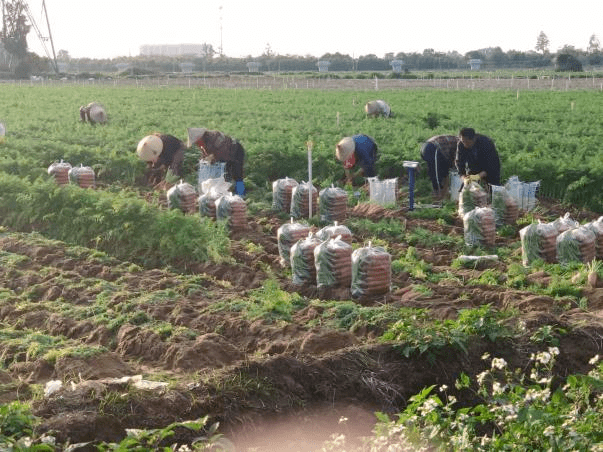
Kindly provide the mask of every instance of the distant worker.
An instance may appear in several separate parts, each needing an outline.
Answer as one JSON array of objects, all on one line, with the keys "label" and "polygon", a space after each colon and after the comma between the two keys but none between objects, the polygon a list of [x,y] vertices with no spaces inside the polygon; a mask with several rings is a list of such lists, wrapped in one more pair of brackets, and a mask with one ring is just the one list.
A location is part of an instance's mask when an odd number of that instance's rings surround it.
[{"label": "distant worker", "polygon": [[81,106],[79,110],[81,122],[88,122],[92,124],[104,124],[107,120],[107,115],[105,110],[103,106],[96,102],[92,102],[85,106]]},{"label": "distant worker", "polygon": [[464,180],[464,182],[468,182],[469,176],[479,176],[479,179],[491,185],[500,185],[500,160],[494,143],[489,137],[480,134],[476,134],[474,128],[462,128],[459,133],[459,139],[457,150],[455,163],[458,173]]},{"label": "distant worker", "polygon": [[204,159],[212,163],[215,161],[220,162],[225,162],[225,180],[234,182],[235,186],[234,189],[236,195],[245,196],[245,186],[243,181],[244,173],[243,169],[245,156],[245,151],[242,145],[235,139],[219,131],[202,128],[188,128],[188,146],[197,145],[201,149]]},{"label": "distant worker", "polygon": [[174,177],[182,177],[182,166],[184,159],[185,144],[177,138],[171,135],[158,133],[154,133],[143,138],[138,144],[136,152],[140,159],[147,162],[147,182],[154,185],[166,177],[168,168]]},{"label": "distant worker", "polygon": [[[375,166],[378,159],[378,147],[373,138],[363,134],[359,134],[351,137],[345,137],[337,143],[335,153],[337,159],[343,163],[346,183],[352,184],[354,178],[359,176],[370,177],[375,177],[376,173]],[[352,172],[353,168],[358,168],[356,172]]]},{"label": "distant worker", "polygon": [[376,100],[374,101],[369,101],[365,106],[365,111],[367,116],[376,117],[380,116],[385,117],[390,117],[392,114],[390,106],[386,102],[382,100]]},{"label": "distant worker", "polygon": [[427,173],[433,188],[433,199],[440,200],[444,198],[449,187],[449,170],[454,167],[457,148],[459,137],[452,135],[438,135],[430,138],[422,144],[421,153],[421,157],[427,164]]}]

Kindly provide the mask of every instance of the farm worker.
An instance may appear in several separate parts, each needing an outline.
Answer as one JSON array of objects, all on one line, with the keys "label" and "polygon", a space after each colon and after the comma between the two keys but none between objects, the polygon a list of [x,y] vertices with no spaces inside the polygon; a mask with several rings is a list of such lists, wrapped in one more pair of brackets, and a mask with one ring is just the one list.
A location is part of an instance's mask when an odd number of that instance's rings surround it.
[{"label": "farm worker", "polygon": [[211,163],[215,161],[220,162],[225,162],[225,179],[229,181],[234,181],[235,185],[235,194],[241,196],[245,196],[245,188],[243,180],[244,173],[243,168],[245,153],[243,146],[235,139],[219,131],[202,128],[188,128],[188,146],[198,145],[201,150],[205,159]]},{"label": "farm worker", "polygon": [[427,162],[427,173],[433,188],[433,195],[435,199],[442,199],[445,195],[449,186],[449,170],[454,167],[455,160],[458,142],[458,137],[453,135],[438,135],[430,138],[421,146],[421,158]]},{"label": "farm worker", "polygon": [[459,133],[459,141],[457,147],[455,166],[460,176],[463,177],[464,184],[477,177],[491,185],[500,185],[500,160],[494,143],[489,137],[480,134],[476,134],[474,128],[462,128]]},{"label": "farm worker", "polygon": [[107,120],[107,115],[105,110],[103,106],[96,102],[92,102],[85,106],[81,106],[79,110],[80,116],[82,122],[88,122],[92,124],[104,124]]},{"label": "farm worker", "polygon": [[375,100],[373,101],[369,101],[365,106],[365,111],[367,116],[378,117],[378,116],[389,117],[392,115],[390,106],[383,100]]},{"label": "farm worker", "polygon": [[[352,184],[353,178],[358,176],[371,177],[376,177],[375,164],[378,158],[378,147],[373,138],[363,134],[358,134],[351,137],[345,137],[337,143],[335,151],[336,158],[343,163],[346,179],[346,183]],[[357,166],[359,169],[355,172],[350,171]]]},{"label": "farm worker", "polygon": [[185,144],[177,138],[171,135],[158,133],[154,133],[143,138],[138,144],[136,152],[140,159],[146,161],[149,170],[147,176],[151,173],[158,170],[162,172],[169,169],[174,176],[178,177],[182,177],[182,165],[184,158],[184,154]]}]

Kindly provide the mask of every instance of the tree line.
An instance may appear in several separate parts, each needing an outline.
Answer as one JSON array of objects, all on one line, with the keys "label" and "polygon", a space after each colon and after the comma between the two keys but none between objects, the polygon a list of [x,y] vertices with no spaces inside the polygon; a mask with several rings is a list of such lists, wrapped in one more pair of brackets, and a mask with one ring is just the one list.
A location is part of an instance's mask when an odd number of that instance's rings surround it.
[{"label": "tree line", "polygon": [[0,50],[0,73],[6,77],[27,78],[32,75],[71,73],[113,73],[126,70],[133,75],[182,72],[181,63],[191,63],[193,72],[249,72],[248,63],[255,63],[260,72],[297,72],[318,71],[319,61],[328,61],[328,71],[338,72],[345,71],[393,71],[393,62],[399,61],[402,74],[414,71],[447,71],[468,69],[471,60],[480,60],[480,70],[545,68],[553,66],[560,70],[582,71],[583,66],[597,66],[603,64],[603,53],[597,36],[591,35],[586,51],[566,45],[555,53],[550,53],[548,36],[541,31],[537,38],[534,50],[525,51],[511,50],[505,52],[499,47],[473,50],[464,54],[457,52],[439,52],[431,48],[425,49],[421,52],[410,52],[388,53],[382,56],[370,54],[355,58],[347,54],[327,53],[319,57],[308,55],[280,55],[273,52],[269,44],[261,55],[236,58],[217,53],[211,44],[203,43],[201,54],[170,56],[144,55],[107,59],[71,58],[67,50],[61,49],[53,60],[48,57],[42,57],[28,50],[26,38],[32,27],[28,20],[26,3],[22,0],[4,0],[3,5],[3,25],[0,39],[2,46]]}]

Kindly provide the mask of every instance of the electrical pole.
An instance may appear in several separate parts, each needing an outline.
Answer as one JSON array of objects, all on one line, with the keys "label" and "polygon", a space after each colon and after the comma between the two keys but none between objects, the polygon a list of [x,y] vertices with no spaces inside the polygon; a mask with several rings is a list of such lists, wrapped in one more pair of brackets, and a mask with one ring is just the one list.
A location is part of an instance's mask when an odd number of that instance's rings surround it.
[{"label": "electrical pole", "polygon": [[223,54],[223,50],[222,31],[222,11],[223,7],[221,6],[219,6],[220,16],[219,18],[220,22],[220,55],[222,58]]},{"label": "electrical pole", "polygon": [[53,58],[53,65],[56,73],[59,74],[58,66],[56,56],[55,50],[52,37],[48,15],[45,3],[45,0],[42,1],[42,6],[44,10],[46,19],[51,46]]}]

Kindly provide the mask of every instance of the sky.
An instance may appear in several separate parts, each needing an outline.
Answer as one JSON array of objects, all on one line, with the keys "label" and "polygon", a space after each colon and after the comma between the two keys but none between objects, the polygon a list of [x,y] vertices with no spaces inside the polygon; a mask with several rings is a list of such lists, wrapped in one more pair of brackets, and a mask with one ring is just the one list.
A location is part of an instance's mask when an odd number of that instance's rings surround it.
[{"label": "sky", "polygon": [[[41,0],[27,0],[31,14],[43,38],[51,37],[55,53],[65,49],[72,58],[114,58],[139,55],[141,45],[170,44],[211,44],[216,51],[222,49],[225,56],[241,58],[262,55],[268,47],[276,54],[320,57],[325,54],[337,52],[355,57],[372,54],[382,57],[388,53],[421,53],[430,48],[438,52],[456,51],[462,53],[488,47],[499,47],[505,52],[511,50],[526,51],[535,50],[538,35],[543,30],[550,42],[549,51],[554,52],[566,45],[585,50],[593,33],[603,44],[603,0],[575,0],[571,2],[550,0],[415,0],[411,1],[393,0],[195,0],[106,0],[99,2],[76,0],[44,0],[48,17],[48,27]],[[43,56],[52,55],[51,41],[47,39],[43,43],[33,28],[28,37],[29,50]]]}]

